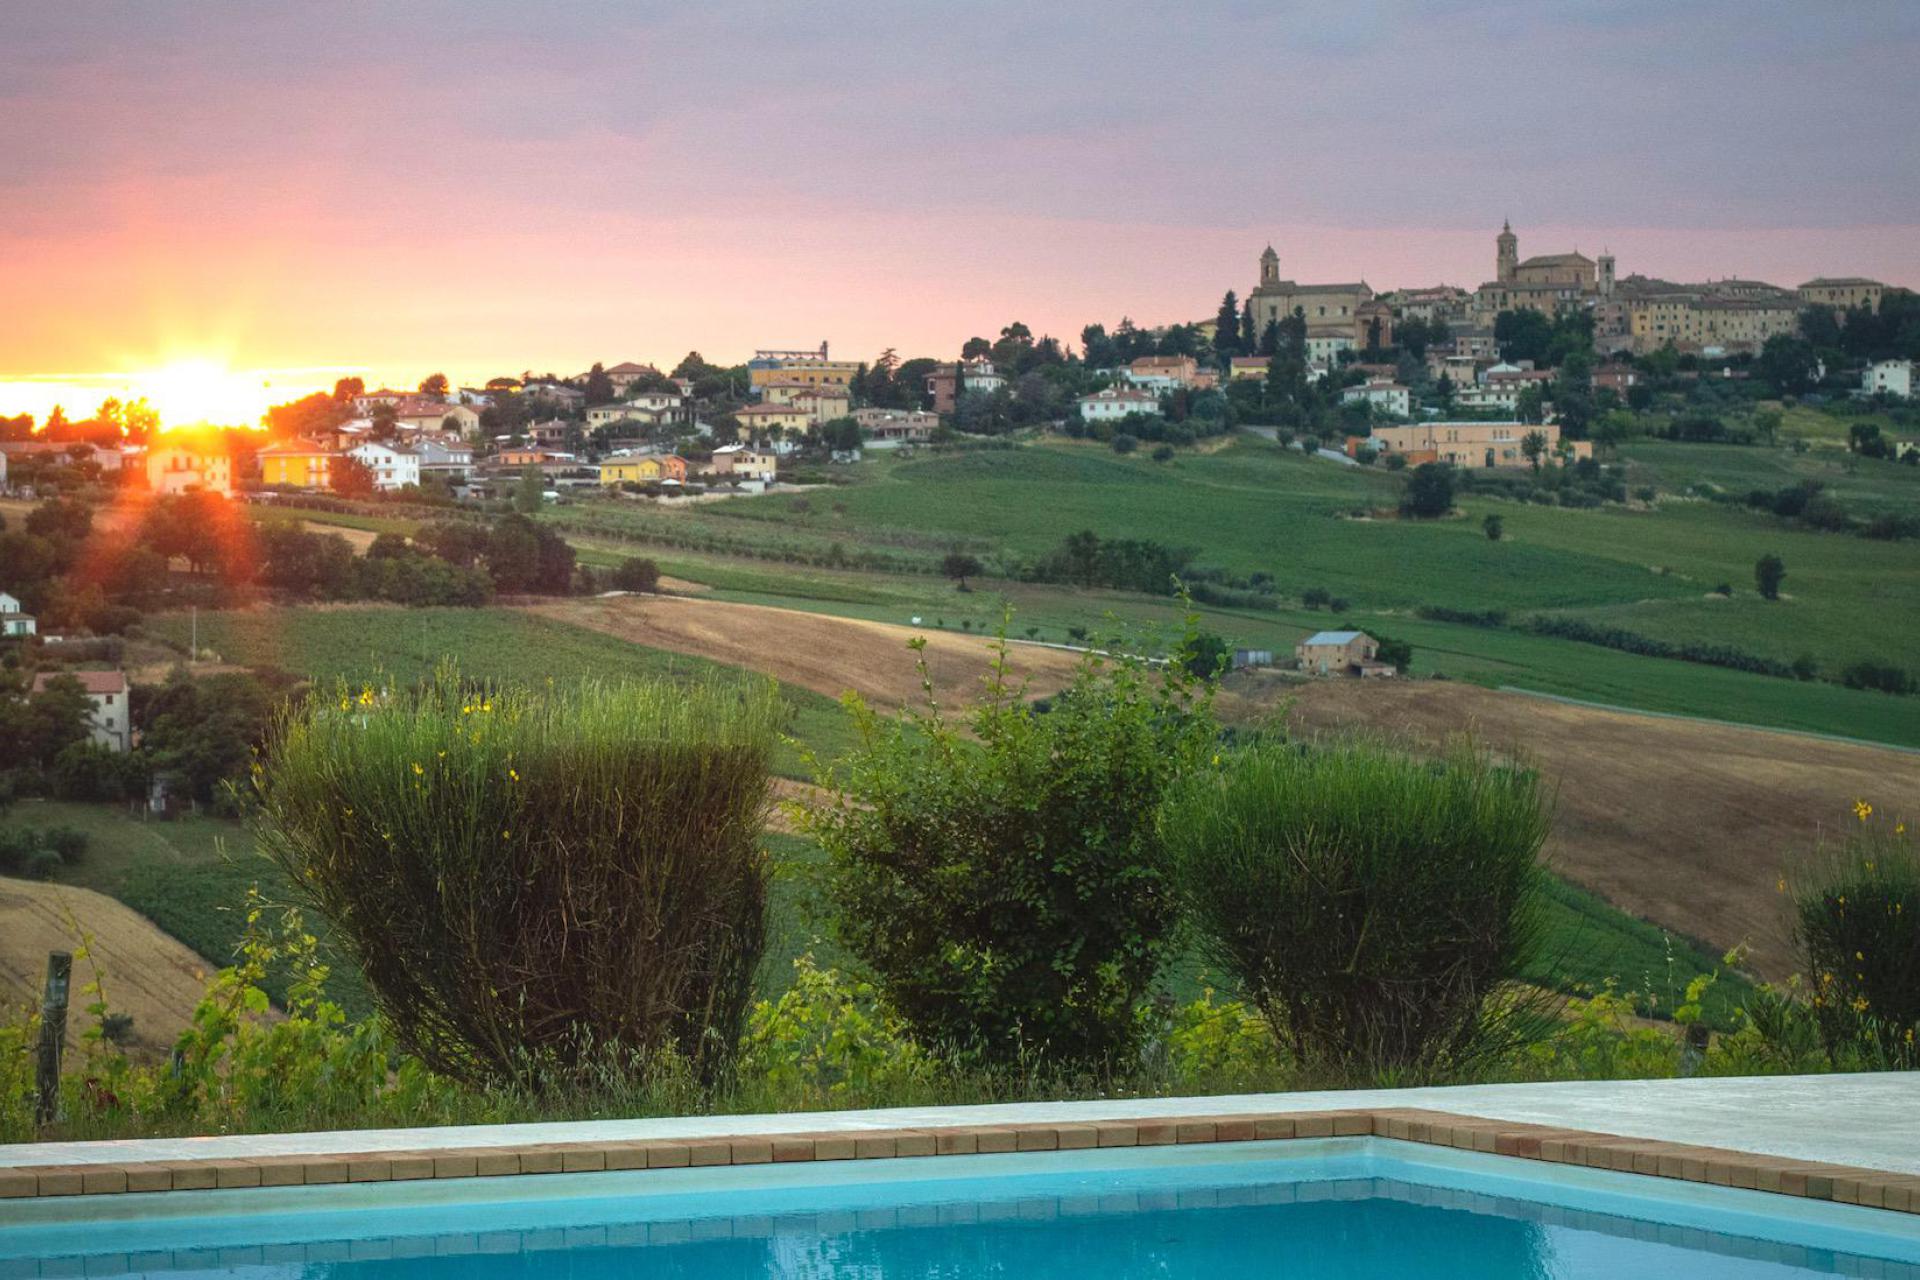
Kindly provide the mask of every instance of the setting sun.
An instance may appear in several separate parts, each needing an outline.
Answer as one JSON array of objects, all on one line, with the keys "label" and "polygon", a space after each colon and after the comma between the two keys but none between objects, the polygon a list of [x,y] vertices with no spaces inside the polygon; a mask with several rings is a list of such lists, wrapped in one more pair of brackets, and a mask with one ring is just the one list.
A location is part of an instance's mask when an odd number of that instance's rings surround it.
[{"label": "setting sun", "polygon": [[268,400],[266,381],[257,373],[229,370],[223,362],[211,359],[176,360],[160,368],[132,375],[130,380],[134,394],[147,400],[160,415],[163,430],[205,424],[225,426],[256,426]]}]

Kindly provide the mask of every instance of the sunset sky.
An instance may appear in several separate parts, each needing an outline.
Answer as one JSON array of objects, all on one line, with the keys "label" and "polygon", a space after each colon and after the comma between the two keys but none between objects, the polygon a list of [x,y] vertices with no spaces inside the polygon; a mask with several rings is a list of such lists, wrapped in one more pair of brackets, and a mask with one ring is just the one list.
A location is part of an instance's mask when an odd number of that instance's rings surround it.
[{"label": "sunset sky", "polygon": [[[239,415],[350,373],[410,384],[439,369],[462,381],[530,368],[574,374],[595,360],[743,359],[754,346],[832,345],[837,355],[942,354],[1013,319],[1074,340],[1087,321],[1156,323],[1210,316],[1224,288],[1247,290],[1269,240],[1293,279],[1474,286],[1491,274],[1494,232],[1510,216],[1527,253],[1611,248],[1622,271],[1686,278],[1738,274],[1790,285],[1820,273],[1920,284],[1920,6],[1901,0],[1817,4],[1627,0],[1617,3],[1299,2],[867,4],[379,2],[302,4],[67,1],[8,5],[0,41],[0,411],[89,413],[102,394],[152,388],[162,411]],[[172,384],[128,374],[173,366]]]}]

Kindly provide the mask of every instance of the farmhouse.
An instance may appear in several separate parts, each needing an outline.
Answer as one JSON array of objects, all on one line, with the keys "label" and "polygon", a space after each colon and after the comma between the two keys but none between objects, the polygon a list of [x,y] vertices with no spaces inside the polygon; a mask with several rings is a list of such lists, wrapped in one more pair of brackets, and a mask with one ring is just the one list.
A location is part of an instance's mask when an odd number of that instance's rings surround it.
[{"label": "farmhouse", "polygon": [[309,440],[296,440],[278,443],[259,450],[256,455],[261,471],[262,483],[269,486],[281,486],[311,489],[324,489],[330,486],[333,451]]},{"label": "farmhouse", "polygon": [[1301,670],[1321,676],[1381,677],[1394,675],[1396,670],[1392,665],[1377,661],[1378,642],[1362,630],[1318,631],[1296,645],[1295,653]]},{"label": "farmhouse", "polygon": [[89,725],[91,741],[117,753],[125,753],[131,748],[131,730],[128,681],[122,671],[97,671],[43,672],[34,677],[32,693],[42,692],[52,680],[68,675],[80,683],[93,707]]},{"label": "farmhouse", "polygon": [[931,440],[939,425],[938,414],[918,410],[910,411],[868,407],[856,410],[851,415],[866,437],[877,444],[906,443],[918,443]]},{"label": "farmhouse", "polygon": [[1081,419],[1088,422],[1115,421],[1136,413],[1159,416],[1162,412],[1158,396],[1145,390],[1114,387],[1080,398],[1078,405]]},{"label": "farmhouse", "polygon": [[361,462],[372,472],[374,488],[383,492],[418,486],[420,479],[420,457],[410,448],[369,441],[348,451],[349,455]]},{"label": "farmhouse", "polygon": [[1894,360],[1890,359],[1874,363],[1863,372],[1862,391],[1866,396],[1883,395],[1893,398],[1912,399],[1913,362],[1908,360]]},{"label": "farmhouse", "polygon": [[771,482],[777,478],[777,458],[772,453],[755,450],[743,445],[729,445],[714,450],[709,470],[717,476]]},{"label": "farmhouse", "polygon": [[36,635],[37,623],[35,617],[22,611],[20,601],[9,594],[0,591],[0,638],[21,638]]},{"label": "farmhouse", "polygon": [[1363,385],[1346,388],[1341,395],[1342,404],[1364,401],[1376,411],[1391,416],[1404,418],[1410,414],[1410,388],[1392,381],[1372,380]]},{"label": "farmhouse", "polygon": [[1349,452],[1368,444],[1382,454],[1403,454],[1410,466],[1425,462],[1443,462],[1466,469],[1533,466],[1524,446],[1528,435],[1537,433],[1544,443],[1538,459],[1540,465],[1553,465],[1592,457],[1592,447],[1589,441],[1562,441],[1558,425],[1514,422],[1439,422],[1374,428],[1369,437],[1349,441]]}]

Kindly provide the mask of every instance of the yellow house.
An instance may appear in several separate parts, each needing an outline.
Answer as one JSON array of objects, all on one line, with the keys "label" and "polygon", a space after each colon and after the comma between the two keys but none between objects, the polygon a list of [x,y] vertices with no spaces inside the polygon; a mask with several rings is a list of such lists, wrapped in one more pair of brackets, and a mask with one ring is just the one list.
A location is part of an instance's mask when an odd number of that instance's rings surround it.
[{"label": "yellow house", "polygon": [[283,486],[322,489],[330,487],[332,453],[309,441],[282,442],[259,450],[257,456],[261,469],[262,483],[269,486]]},{"label": "yellow house", "polygon": [[668,480],[685,481],[687,472],[686,461],[676,455],[642,455],[611,458],[602,462],[599,469],[600,483],[604,486],[613,486],[624,483],[644,483]]},{"label": "yellow house", "polygon": [[815,386],[847,387],[859,370],[859,362],[830,360],[818,357],[785,358],[772,367],[757,367],[751,363],[749,370],[750,384],[757,392],[770,383],[802,383]]}]

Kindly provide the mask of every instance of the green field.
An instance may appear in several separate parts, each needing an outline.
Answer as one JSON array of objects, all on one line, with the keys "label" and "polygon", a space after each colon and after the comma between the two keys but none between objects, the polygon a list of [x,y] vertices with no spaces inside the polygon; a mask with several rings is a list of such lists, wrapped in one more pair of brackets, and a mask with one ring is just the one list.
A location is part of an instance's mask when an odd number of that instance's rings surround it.
[{"label": "green field", "polygon": [[[322,681],[372,682],[385,678],[408,684],[428,676],[445,660],[456,659],[463,677],[529,685],[586,678],[699,680],[743,678],[740,670],[694,657],[652,649],[517,610],[358,606],[203,612],[198,619],[200,644],[230,663],[279,669]],[[835,701],[802,688],[781,691],[792,713],[785,732],[828,758],[842,753],[852,742],[851,724]],[[173,614],[151,617],[147,631],[184,649],[191,623],[185,615]],[[776,757],[776,770],[784,776],[811,778],[795,746],[783,744]]]},{"label": "green field", "polygon": [[[1809,653],[1829,677],[1858,660],[1905,662],[1920,644],[1920,557],[1911,545],[1794,530],[1771,517],[1697,500],[1663,499],[1656,509],[1570,510],[1465,494],[1460,518],[1436,522],[1354,519],[1353,513],[1392,506],[1399,482],[1387,472],[1342,466],[1246,438],[1210,454],[1184,453],[1168,465],[1072,442],[861,464],[846,485],[665,513],[609,505],[553,517],[644,538],[670,526],[676,545],[651,550],[667,573],[711,586],[714,597],[903,623],[994,626],[1005,603],[1017,607],[1014,635],[1064,641],[1075,627],[1106,634],[1109,613],[1125,623],[1174,623],[1172,602],[1123,593],[993,581],[964,596],[935,574],[860,572],[773,561],[785,551],[831,546],[934,563],[943,548],[967,548],[989,563],[1038,555],[1078,528],[1196,548],[1198,565],[1272,574],[1282,601],[1319,586],[1352,603],[1341,620],[1413,642],[1416,672],[1648,710],[1920,746],[1920,701],[1633,655],[1528,633],[1427,622],[1410,615],[1421,605],[1504,610],[1513,618],[1558,611],[1669,642],[1713,642],[1784,663]],[[1328,613],[1207,608],[1202,624],[1238,645],[1289,650],[1304,632],[1333,623]],[[1788,451],[1641,442],[1630,447],[1634,467],[1814,466]],[[1865,461],[1850,471],[1865,500],[1914,490],[1915,469]],[[1753,589],[1753,561],[1770,552],[1786,559],[1785,599],[1764,603]],[[1501,514],[1508,536],[1489,543],[1478,526],[1484,514]],[[692,550],[677,544],[709,537],[723,550]],[[765,560],[732,553],[757,546]]]}]

